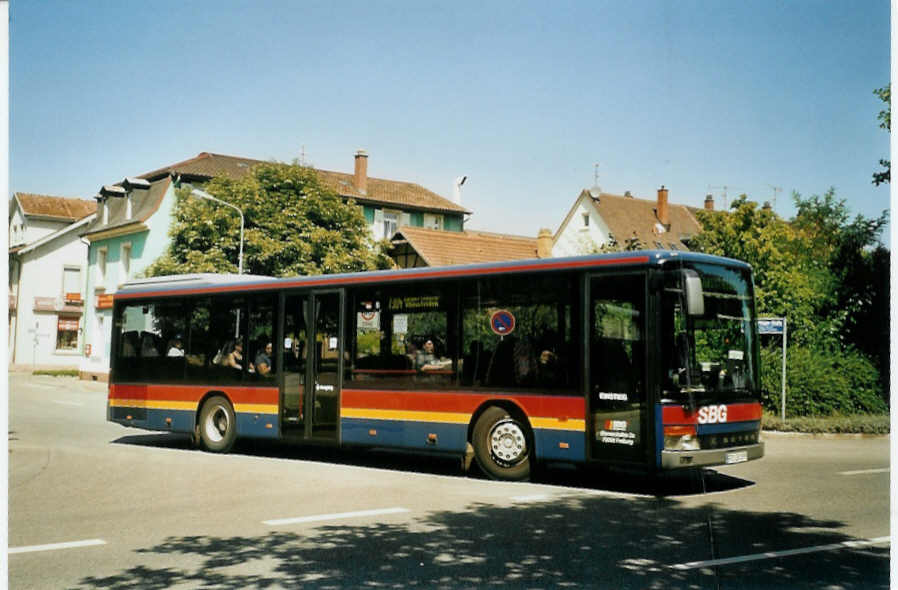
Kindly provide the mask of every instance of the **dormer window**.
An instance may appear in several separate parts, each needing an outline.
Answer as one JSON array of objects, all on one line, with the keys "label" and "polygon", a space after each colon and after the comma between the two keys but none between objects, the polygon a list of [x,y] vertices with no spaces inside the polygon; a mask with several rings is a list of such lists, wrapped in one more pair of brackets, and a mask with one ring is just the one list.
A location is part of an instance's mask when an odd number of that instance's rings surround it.
[{"label": "dormer window", "polygon": [[125,211],[126,219],[129,220],[132,218],[132,212],[133,208],[132,204],[133,198],[133,194],[129,192],[125,198]]},{"label": "dormer window", "polygon": [[108,224],[109,218],[109,207],[108,198],[102,200],[102,221],[103,225]]}]

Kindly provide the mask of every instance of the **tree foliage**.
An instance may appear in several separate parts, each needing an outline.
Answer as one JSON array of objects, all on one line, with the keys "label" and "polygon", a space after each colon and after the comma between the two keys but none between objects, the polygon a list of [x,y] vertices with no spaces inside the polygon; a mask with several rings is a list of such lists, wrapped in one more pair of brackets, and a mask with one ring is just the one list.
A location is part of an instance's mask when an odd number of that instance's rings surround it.
[{"label": "tree foliage", "polygon": [[[789,325],[790,359],[789,387],[795,389],[795,399],[807,399],[800,407],[789,402],[790,408],[796,411],[842,411],[852,408],[873,410],[877,407],[867,399],[869,379],[868,365],[881,376],[876,391],[881,397],[888,389],[888,316],[889,312],[888,253],[878,239],[888,219],[886,211],[878,218],[852,217],[845,201],[837,198],[831,188],[826,193],[805,198],[794,192],[793,197],[797,213],[791,221],[783,220],[770,209],[760,208],[743,195],[734,201],[729,212],[699,211],[698,216],[704,230],[694,239],[693,247],[700,251],[744,260],[753,266],[759,315],[786,317]],[[864,375],[846,377],[838,388],[841,395],[855,396],[839,403],[813,403],[829,385],[824,375],[849,369]],[[863,388],[851,380],[856,377],[864,383]]]},{"label": "tree foliage", "polygon": [[[882,101],[886,103],[886,108],[880,111],[877,118],[880,122],[880,127],[890,132],[890,97],[891,99],[890,85],[874,90],[874,92]],[[884,169],[873,174],[873,184],[877,186],[883,183],[890,183],[890,160],[880,159],[879,163]]]},{"label": "tree foliage", "polygon": [[[216,176],[203,188],[206,192],[241,209],[245,217],[244,242],[244,273],[284,277],[370,270],[390,267],[391,262],[382,245],[374,243],[361,210],[353,201],[346,201],[321,184],[315,170],[294,164],[266,163],[255,166],[239,180]],[[236,211],[220,204],[192,196],[190,186],[177,189],[169,250],[146,270],[148,276],[204,272],[237,273],[240,235],[240,218]]]}]

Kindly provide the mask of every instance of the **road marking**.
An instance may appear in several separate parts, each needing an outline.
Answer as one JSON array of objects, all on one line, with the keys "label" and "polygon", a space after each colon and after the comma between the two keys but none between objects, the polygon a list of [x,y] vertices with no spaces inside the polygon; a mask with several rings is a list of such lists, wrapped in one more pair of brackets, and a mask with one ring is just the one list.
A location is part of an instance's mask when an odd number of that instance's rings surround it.
[{"label": "road marking", "polygon": [[850,471],[840,472],[837,474],[842,475],[859,475],[864,474],[885,473],[890,471],[890,468],[879,468],[877,469],[871,469]]},{"label": "road marking", "polygon": [[370,516],[404,513],[410,512],[409,509],[399,507],[391,508],[360,511],[340,513],[317,515],[291,518],[268,520],[262,522],[264,524],[272,526],[333,520]]},{"label": "road marking", "polygon": [[59,400],[53,400],[53,403],[60,404],[60,405],[77,406],[83,406],[84,404],[79,402],[75,402]]},{"label": "road marking", "polygon": [[886,536],[867,540],[847,541],[839,543],[789,550],[770,552],[712,560],[691,562],[667,566],[671,569],[685,570],[747,562],[785,557],[796,555],[850,548],[862,547],[890,542],[890,537]]},{"label": "road marking", "polygon": [[540,502],[549,500],[551,496],[547,494],[533,494],[535,495],[516,496],[509,498],[514,502],[526,503],[527,502]]},{"label": "road marking", "polygon": [[99,539],[92,539],[90,540],[76,541],[51,544],[17,547],[8,549],[8,554],[35,552],[74,548],[101,545],[105,545],[106,541]]}]

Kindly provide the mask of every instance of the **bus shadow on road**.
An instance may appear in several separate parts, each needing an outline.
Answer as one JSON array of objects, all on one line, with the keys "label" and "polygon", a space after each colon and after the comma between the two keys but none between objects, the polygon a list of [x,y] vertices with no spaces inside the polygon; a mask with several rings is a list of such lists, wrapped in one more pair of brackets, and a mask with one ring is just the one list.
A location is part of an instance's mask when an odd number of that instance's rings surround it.
[{"label": "bus shadow on road", "polygon": [[[679,471],[653,476],[640,473],[594,467],[587,468],[561,464],[549,464],[538,469],[531,479],[533,483],[612,492],[662,497],[696,495],[731,491],[755,485],[752,481],[716,472],[712,469]],[[474,462],[467,474],[463,472],[461,458],[452,455],[410,453],[393,450],[365,449],[345,449],[288,444],[283,442],[252,439],[243,439],[238,441],[230,453],[245,456],[328,463],[376,469],[456,477],[486,478]],[[194,450],[188,435],[170,433],[132,434],[118,438],[112,443],[139,446],[171,449]]]},{"label": "bus shadow on road", "polygon": [[[807,588],[839,587],[844,589],[889,588],[889,551],[884,546],[777,557],[766,553],[827,546],[853,540],[839,530],[845,523],[788,512],[757,512],[730,509],[714,504],[690,505],[675,499],[603,496],[569,497],[511,506],[473,503],[462,509],[413,513],[401,520],[325,523],[301,530],[280,526],[264,533],[241,536],[181,535],[135,549],[120,570],[100,571],[79,581],[76,587],[112,590],[140,588],[359,588],[363,587],[474,588],[568,587],[577,588]],[[748,555],[750,559],[717,567],[694,565],[697,560]],[[713,523],[714,535],[707,534]]]}]

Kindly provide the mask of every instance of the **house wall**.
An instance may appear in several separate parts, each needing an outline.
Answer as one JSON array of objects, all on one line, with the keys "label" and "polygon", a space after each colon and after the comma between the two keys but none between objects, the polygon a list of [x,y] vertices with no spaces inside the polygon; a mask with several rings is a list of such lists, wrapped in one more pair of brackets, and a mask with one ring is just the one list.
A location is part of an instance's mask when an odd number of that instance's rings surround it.
[{"label": "house wall", "polygon": [[[84,340],[90,347],[90,355],[85,351],[80,364],[82,378],[104,380],[108,378],[111,348],[112,308],[97,308],[101,301],[99,295],[113,295],[122,284],[144,272],[148,266],[164,253],[169,243],[169,230],[175,203],[174,186],[169,186],[158,209],[144,224],[148,229],[136,233],[99,240],[91,242],[88,254],[88,277]],[[102,284],[98,283],[97,259],[99,251],[106,248],[106,273]],[[123,247],[129,244],[131,248],[129,273],[125,274],[122,263]]]},{"label": "house wall", "polygon": [[[574,256],[593,252],[610,240],[610,230],[592,205],[584,198],[580,198],[573,213],[561,229],[553,246],[552,253],[554,257]],[[584,215],[588,215],[589,221],[588,226],[583,223]]]},{"label": "house wall", "polygon": [[463,217],[459,215],[425,213],[421,211],[405,211],[398,208],[385,208],[363,205],[363,212],[371,233],[376,240],[385,239],[391,236],[384,236],[383,215],[385,211],[400,213],[398,226],[406,225],[414,227],[431,227],[435,226],[445,231],[463,231]]},{"label": "house wall", "polygon": [[73,222],[70,221],[53,221],[41,219],[36,219],[32,218],[26,218],[25,227],[25,238],[24,242],[28,244],[32,243],[62,229]]},{"label": "house wall", "polygon": [[[60,315],[73,319],[78,319],[83,330],[83,305],[65,305],[66,312],[62,314],[63,279],[64,269],[68,267],[80,269],[82,302],[85,297],[87,266],[87,247],[80,239],[77,231],[73,231],[20,256],[17,305],[15,323],[11,325],[10,364],[14,366],[32,366],[40,368],[78,368],[80,361],[80,350],[83,339],[83,331],[75,350],[57,350],[57,320]],[[35,298],[54,298],[56,309],[35,310]]]}]

